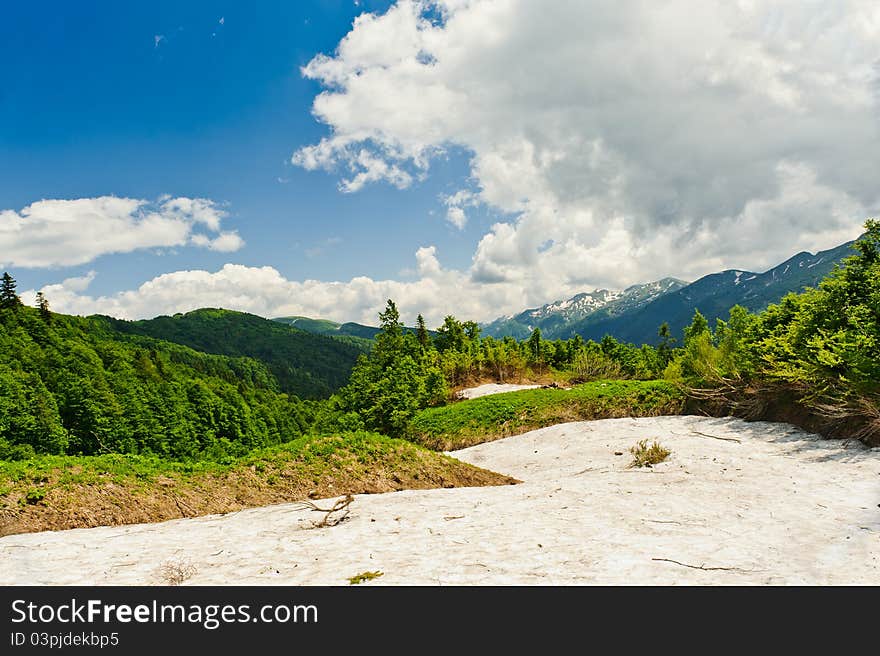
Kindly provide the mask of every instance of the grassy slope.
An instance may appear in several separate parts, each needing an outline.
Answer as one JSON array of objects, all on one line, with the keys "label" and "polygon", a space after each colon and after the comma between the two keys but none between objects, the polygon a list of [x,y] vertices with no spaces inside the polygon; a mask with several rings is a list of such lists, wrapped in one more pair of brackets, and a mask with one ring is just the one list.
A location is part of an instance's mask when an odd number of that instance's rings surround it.
[{"label": "grassy slope", "polygon": [[678,413],[683,406],[685,396],[677,387],[664,381],[640,381],[614,380],[587,383],[568,390],[558,389],[536,389],[492,395],[465,401],[442,407],[426,409],[417,414],[411,424],[409,434],[410,439],[429,448],[441,450],[457,449],[563,422],[629,416],[652,416]]},{"label": "grassy slope", "polygon": [[262,449],[223,464],[213,462],[179,463],[146,456],[106,455],[89,457],[45,456],[29,460],[0,463],[0,535],[47,530],[149,522],[239,510],[243,508],[305,499],[310,496],[321,498],[351,493],[371,493],[407,489],[511,484],[516,480],[484,470],[402,440],[362,432],[335,436],[304,437],[279,446]]}]

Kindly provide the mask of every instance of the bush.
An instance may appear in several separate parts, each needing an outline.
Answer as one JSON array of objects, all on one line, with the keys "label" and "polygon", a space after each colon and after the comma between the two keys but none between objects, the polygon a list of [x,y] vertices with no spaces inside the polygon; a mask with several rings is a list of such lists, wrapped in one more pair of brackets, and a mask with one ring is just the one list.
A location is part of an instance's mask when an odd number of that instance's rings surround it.
[{"label": "bush", "polygon": [[576,356],[572,366],[573,375],[571,383],[586,382],[603,379],[616,379],[622,377],[622,370],[619,364],[603,353],[590,350],[582,350]]}]

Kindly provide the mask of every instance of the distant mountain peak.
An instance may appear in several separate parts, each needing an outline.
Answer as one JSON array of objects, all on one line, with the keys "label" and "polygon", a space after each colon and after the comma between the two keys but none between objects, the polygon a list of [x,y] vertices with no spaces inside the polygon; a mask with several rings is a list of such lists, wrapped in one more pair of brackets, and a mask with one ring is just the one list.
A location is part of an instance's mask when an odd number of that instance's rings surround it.
[{"label": "distant mountain peak", "polygon": [[599,312],[613,316],[645,304],[665,294],[670,293],[685,286],[687,282],[674,278],[668,277],[659,280],[630,286],[623,290],[598,289],[579,293],[567,299],[557,300],[537,308],[531,308],[515,315],[504,316],[481,326],[484,335],[499,337],[510,335],[519,338],[527,336],[536,328],[540,328],[545,337],[553,339],[558,337],[565,338],[571,335],[571,326]]},{"label": "distant mountain peak", "polygon": [[657,331],[660,324],[667,322],[674,335],[680,336],[684,326],[688,325],[697,309],[713,324],[717,318],[727,318],[730,307],[737,304],[756,312],[777,301],[789,292],[797,292],[808,286],[814,286],[843,259],[852,254],[851,241],[834,248],[814,253],[802,251],[776,266],[761,273],[735,268],[709,274],[691,283],[670,277],[651,282],[631,286],[621,291],[603,289],[580,293],[568,299],[557,301],[513,315],[505,316],[483,326],[483,334],[498,337],[509,335],[522,339],[528,336],[535,327],[541,328],[542,334],[549,339],[566,338],[578,334],[585,338],[600,339],[606,334],[634,343],[653,343],[657,341]]}]

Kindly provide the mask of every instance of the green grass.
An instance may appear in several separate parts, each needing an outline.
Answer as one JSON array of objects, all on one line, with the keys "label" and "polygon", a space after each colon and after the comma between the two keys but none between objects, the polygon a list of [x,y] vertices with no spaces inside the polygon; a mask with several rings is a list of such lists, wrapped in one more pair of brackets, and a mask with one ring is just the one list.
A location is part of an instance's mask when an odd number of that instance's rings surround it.
[{"label": "green grass", "polygon": [[367,571],[348,578],[350,585],[357,585],[365,581],[368,581],[380,577],[384,574],[382,571]]},{"label": "green grass", "polygon": [[18,461],[0,461],[0,489],[8,494],[24,485],[31,489],[34,484],[85,485],[103,483],[109,481],[119,484],[135,483],[148,485],[161,476],[180,479],[207,474],[219,474],[246,468],[261,473],[276,469],[282,464],[291,462],[314,466],[319,475],[322,468],[337,465],[344,460],[366,465],[391,458],[409,460],[416,458],[412,445],[402,440],[389,438],[375,433],[356,432],[326,436],[305,436],[284,444],[253,451],[239,458],[228,458],[221,462],[207,460],[187,462],[168,460],[152,455],[111,454],[96,456],[60,456],[44,455]]},{"label": "green grass", "polygon": [[652,416],[678,413],[682,408],[685,396],[678,387],[666,381],[609,380],[592,382],[577,386],[569,390],[551,389],[535,389],[491,395],[419,412],[410,424],[408,438],[427,447],[440,450],[451,450],[563,422],[627,416]]}]

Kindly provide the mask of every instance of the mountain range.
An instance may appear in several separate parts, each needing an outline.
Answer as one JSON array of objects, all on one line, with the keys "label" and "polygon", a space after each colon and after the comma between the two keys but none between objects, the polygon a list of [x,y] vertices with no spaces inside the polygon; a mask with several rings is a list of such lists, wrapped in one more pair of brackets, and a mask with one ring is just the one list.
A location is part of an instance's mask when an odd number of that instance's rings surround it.
[{"label": "mountain range", "polygon": [[500,318],[481,326],[483,334],[498,338],[508,335],[521,339],[528,336],[535,328],[540,328],[544,338],[567,339],[577,334],[586,339],[598,340],[608,333],[621,341],[652,344],[658,341],[657,331],[662,322],[667,322],[673,335],[679,338],[697,309],[714,325],[716,318],[726,318],[732,306],[738,304],[752,311],[759,311],[778,301],[789,292],[801,292],[805,287],[814,286],[844,258],[853,254],[850,241],[835,248],[815,253],[801,252],[775,267],[762,273],[733,269],[707,275],[689,284],[674,277],[632,286],[622,291],[600,290],[578,294],[570,298]]}]

